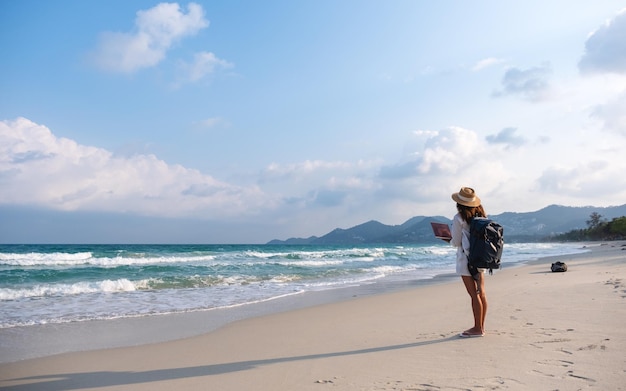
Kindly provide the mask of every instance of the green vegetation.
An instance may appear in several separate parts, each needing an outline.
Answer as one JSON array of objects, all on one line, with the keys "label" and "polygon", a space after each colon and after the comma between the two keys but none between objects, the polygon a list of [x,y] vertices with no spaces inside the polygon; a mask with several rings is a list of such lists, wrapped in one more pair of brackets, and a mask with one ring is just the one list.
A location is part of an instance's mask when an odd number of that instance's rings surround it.
[{"label": "green vegetation", "polygon": [[615,218],[610,221],[607,221],[599,214],[595,212],[590,215],[590,219],[586,221],[587,225],[586,229],[573,230],[566,233],[554,236],[552,239],[561,241],[612,240],[622,240],[626,239],[626,216]]}]

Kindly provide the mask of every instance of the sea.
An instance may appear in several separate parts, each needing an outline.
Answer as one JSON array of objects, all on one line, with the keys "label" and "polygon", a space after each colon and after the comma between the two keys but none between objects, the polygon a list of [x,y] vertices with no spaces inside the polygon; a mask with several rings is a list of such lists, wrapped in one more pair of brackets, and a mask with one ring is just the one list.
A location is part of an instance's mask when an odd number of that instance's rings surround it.
[{"label": "sea", "polygon": [[[319,291],[330,291],[346,287],[426,281],[442,275],[455,273],[455,248],[443,243],[434,245],[373,245],[351,246],[237,245],[0,245],[0,330],[48,325],[206,311],[265,303],[281,298]],[[580,243],[506,243],[501,267],[506,268],[543,257],[587,252]]]}]

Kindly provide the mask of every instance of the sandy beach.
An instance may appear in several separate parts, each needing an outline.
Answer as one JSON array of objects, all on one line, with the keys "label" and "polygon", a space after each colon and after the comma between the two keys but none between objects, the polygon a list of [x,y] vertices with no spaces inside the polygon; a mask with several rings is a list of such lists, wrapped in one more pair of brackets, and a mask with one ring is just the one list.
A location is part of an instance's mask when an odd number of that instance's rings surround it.
[{"label": "sandy beach", "polygon": [[547,390],[625,390],[626,384],[626,242],[590,243],[591,252],[558,258],[570,267],[566,273],[550,273],[550,265],[557,258],[546,258],[520,267],[505,269],[487,277],[486,285],[489,304],[485,338],[461,339],[458,333],[473,325],[469,297],[459,279],[415,287],[396,292],[347,298],[337,302],[236,321],[207,334],[173,341],[110,349],[75,352],[0,364],[0,389],[5,390],[308,390]]}]

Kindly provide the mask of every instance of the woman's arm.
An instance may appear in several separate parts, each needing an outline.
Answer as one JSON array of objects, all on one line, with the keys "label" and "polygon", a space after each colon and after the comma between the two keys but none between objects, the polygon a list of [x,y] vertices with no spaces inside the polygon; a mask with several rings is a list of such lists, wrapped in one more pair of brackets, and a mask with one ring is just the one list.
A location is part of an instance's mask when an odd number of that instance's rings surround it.
[{"label": "woman's arm", "polygon": [[451,234],[452,238],[450,242],[453,246],[458,247],[462,246],[462,239],[463,235],[462,231],[463,231],[461,218],[457,213],[453,219],[451,231]]}]

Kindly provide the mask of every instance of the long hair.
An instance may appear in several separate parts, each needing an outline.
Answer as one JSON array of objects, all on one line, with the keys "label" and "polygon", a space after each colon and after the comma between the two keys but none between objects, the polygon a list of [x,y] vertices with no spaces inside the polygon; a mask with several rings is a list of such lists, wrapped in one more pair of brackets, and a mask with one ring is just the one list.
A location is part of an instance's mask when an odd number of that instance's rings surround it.
[{"label": "long hair", "polygon": [[463,220],[469,224],[473,217],[488,217],[482,205],[474,207],[470,207],[457,203],[457,209],[459,213]]}]

